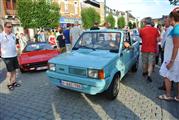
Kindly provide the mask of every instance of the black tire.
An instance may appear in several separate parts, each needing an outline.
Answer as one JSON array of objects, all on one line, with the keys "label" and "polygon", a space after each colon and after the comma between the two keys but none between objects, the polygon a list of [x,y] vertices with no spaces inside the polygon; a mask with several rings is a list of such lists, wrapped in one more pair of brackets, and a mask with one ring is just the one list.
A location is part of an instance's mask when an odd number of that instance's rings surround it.
[{"label": "black tire", "polygon": [[135,61],[137,62],[133,65],[131,70],[133,71],[131,72],[137,72],[138,68],[138,61]]},{"label": "black tire", "polygon": [[120,75],[118,74],[116,74],[113,79],[113,80],[110,85],[108,89],[107,89],[105,93],[107,98],[107,99],[112,100],[114,100],[117,96],[119,92],[119,87],[120,89],[119,85],[120,87]]}]

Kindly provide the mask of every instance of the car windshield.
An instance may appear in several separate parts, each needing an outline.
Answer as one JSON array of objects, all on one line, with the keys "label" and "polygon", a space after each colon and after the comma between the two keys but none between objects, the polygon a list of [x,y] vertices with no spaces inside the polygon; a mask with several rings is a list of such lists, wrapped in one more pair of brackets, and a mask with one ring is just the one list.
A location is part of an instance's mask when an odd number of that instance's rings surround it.
[{"label": "car windshield", "polygon": [[117,50],[119,48],[119,44],[121,39],[121,32],[84,32],[80,37],[76,44],[75,43],[74,49],[84,48],[89,49],[93,49],[93,50],[97,49],[106,50]]},{"label": "car windshield", "polygon": [[24,48],[24,52],[28,52],[40,50],[52,50],[53,48],[47,43],[33,43],[35,44],[31,44],[27,45],[25,49]]}]

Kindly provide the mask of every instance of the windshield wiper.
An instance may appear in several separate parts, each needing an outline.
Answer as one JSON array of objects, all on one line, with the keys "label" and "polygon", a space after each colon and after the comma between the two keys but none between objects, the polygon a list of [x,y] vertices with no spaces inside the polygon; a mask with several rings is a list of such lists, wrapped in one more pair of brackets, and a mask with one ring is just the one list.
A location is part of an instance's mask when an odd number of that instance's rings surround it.
[{"label": "windshield wiper", "polygon": [[79,46],[83,48],[92,49],[94,51],[97,49],[85,46]]}]

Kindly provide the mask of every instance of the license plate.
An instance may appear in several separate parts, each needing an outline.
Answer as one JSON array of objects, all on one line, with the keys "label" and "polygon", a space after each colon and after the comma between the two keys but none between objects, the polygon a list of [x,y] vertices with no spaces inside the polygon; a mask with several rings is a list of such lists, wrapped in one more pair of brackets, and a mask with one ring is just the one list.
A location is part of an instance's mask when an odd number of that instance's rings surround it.
[{"label": "license plate", "polygon": [[44,66],[42,67],[38,67],[35,69],[40,70],[48,69],[48,66]]},{"label": "license plate", "polygon": [[81,89],[82,88],[81,84],[71,82],[63,81],[62,79],[61,84],[64,86],[68,86],[69,87]]}]

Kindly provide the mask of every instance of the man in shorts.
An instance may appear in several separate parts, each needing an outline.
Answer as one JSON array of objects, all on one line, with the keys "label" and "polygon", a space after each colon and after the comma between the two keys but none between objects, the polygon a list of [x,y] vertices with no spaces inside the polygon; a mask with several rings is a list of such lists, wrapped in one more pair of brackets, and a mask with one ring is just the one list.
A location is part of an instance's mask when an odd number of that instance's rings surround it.
[{"label": "man in shorts", "polygon": [[6,65],[7,71],[7,78],[5,78],[9,80],[9,82],[7,86],[9,89],[10,90],[14,90],[14,87],[19,87],[20,85],[20,84],[16,82],[16,69],[18,69],[18,62],[17,58],[16,43],[16,38],[14,34],[12,32],[12,23],[10,22],[5,22],[4,25],[4,30],[1,34],[0,32],[0,46],[1,56],[3,60]]},{"label": "man in shorts", "polygon": [[140,36],[142,39],[142,46],[141,50],[142,54],[143,72],[143,76],[147,76],[147,81],[152,82],[151,76],[153,69],[153,65],[155,64],[155,60],[157,49],[157,44],[159,40],[160,35],[159,34],[158,30],[155,28],[151,26],[152,22],[152,19],[150,17],[146,17],[148,18],[145,18],[145,27],[140,30]]}]

